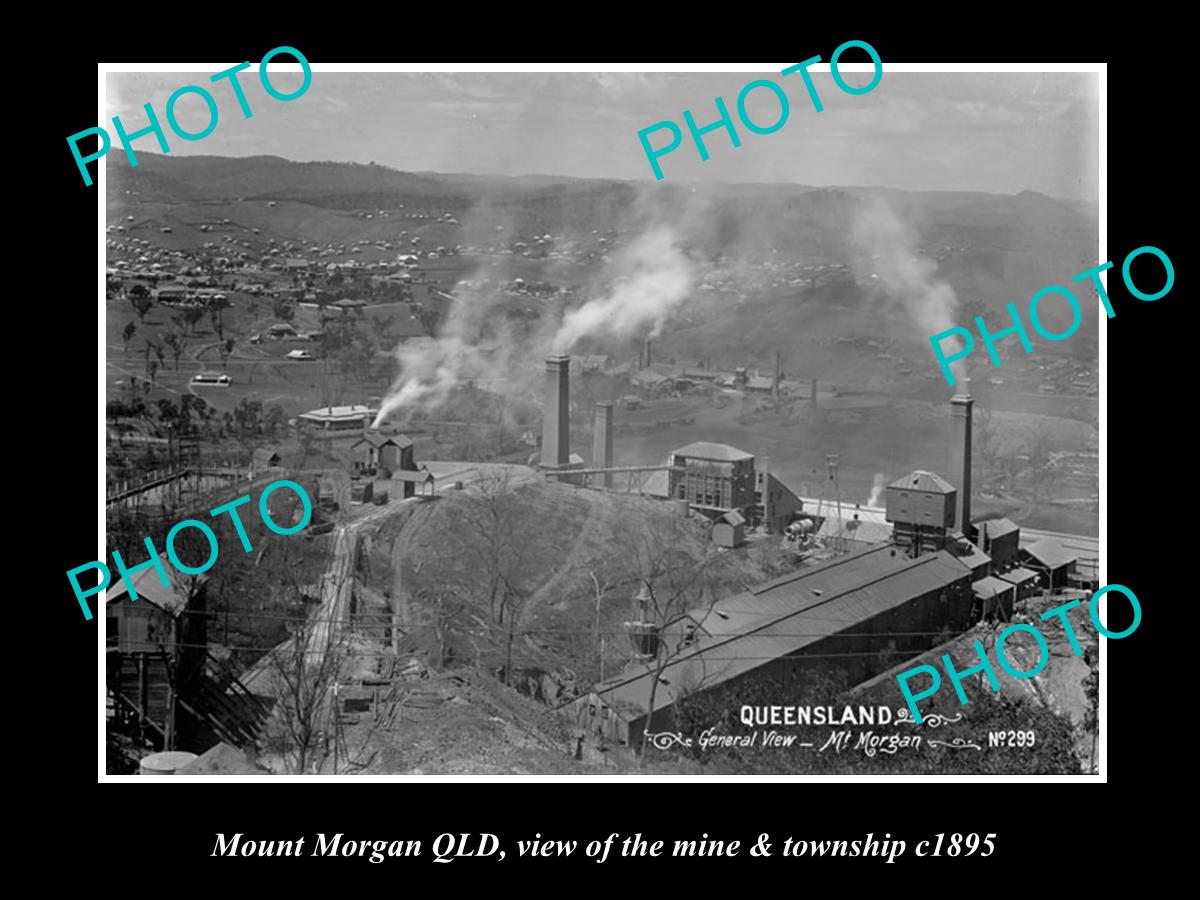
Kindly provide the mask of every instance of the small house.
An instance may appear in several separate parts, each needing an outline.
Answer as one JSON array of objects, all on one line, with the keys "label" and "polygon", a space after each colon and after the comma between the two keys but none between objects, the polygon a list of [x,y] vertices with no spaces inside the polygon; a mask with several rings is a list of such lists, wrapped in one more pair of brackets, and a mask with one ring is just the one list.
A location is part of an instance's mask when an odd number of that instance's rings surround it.
[{"label": "small house", "polygon": [[417,469],[414,458],[414,446],[412,440],[403,435],[386,435],[376,431],[368,431],[350,447],[354,456],[351,470],[357,474],[373,474],[381,470],[391,473],[403,470],[413,471]]},{"label": "small house", "polygon": [[743,544],[745,539],[745,519],[738,511],[734,510],[724,514],[714,524],[712,531],[712,539],[719,547],[734,548]]},{"label": "small house", "polygon": [[[118,581],[105,593],[107,645],[123,653],[154,652],[174,649],[176,643],[184,643],[188,626],[203,635],[205,615],[201,614],[194,617],[196,621],[188,623],[184,614],[188,609],[203,610],[203,596],[204,580],[202,576],[189,577],[179,575],[163,553],[159,560],[162,570],[175,580],[165,588],[155,567],[144,569]],[[133,602],[129,587],[131,582],[137,599]],[[204,642],[188,640],[188,644]]]},{"label": "small house", "polygon": [[392,472],[392,482],[398,486],[391,493],[406,499],[419,495],[423,497],[433,497],[436,492],[436,477],[425,468],[419,471],[401,470]]}]

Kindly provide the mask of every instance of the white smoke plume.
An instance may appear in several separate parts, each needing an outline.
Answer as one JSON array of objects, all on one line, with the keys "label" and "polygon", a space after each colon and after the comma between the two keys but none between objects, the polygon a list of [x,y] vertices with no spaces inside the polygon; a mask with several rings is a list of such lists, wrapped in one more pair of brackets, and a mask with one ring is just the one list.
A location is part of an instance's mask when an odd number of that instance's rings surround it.
[{"label": "white smoke plume", "polygon": [[886,486],[886,479],[884,473],[875,473],[872,486],[869,496],[865,505],[869,507],[879,508],[882,498],[883,492]]},{"label": "white smoke plume", "polygon": [[613,289],[603,297],[589,301],[566,314],[551,343],[555,352],[566,353],[582,338],[604,336],[623,338],[642,333],[649,327],[648,339],[657,337],[670,315],[688,296],[693,284],[692,266],[678,246],[674,230],[667,226],[658,226],[619,251],[610,265],[615,276]]},{"label": "white smoke plume", "polygon": [[402,343],[395,352],[403,375],[387,396],[372,426],[377,428],[394,410],[417,406],[431,408],[445,401],[465,370],[471,367],[476,351],[456,336],[447,336],[430,343],[407,345]]},{"label": "white smoke plume", "polygon": [[372,426],[417,410],[429,412],[446,401],[455,387],[468,380],[508,397],[527,397],[538,375],[538,363],[550,352],[566,352],[582,340],[596,338],[624,339],[642,335],[655,338],[668,318],[688,297],[694,281],[691,264],[680,248],[674,229],[660,224],[614,253],[598,283],[600,296],[564,313],[562,320],[550,315],[532,331],[513,324],[501,314],[504,297],[493,288],[480,289],[459,284],[452,293],[456,299],[436,339],[401,343],[395,353],[400,370]]},{"label": "white smoke plume", "polygon": [[853,241],[861,254],[856,267],[878,277],[872,280],[902,303],[911,320],[924,335],[932,335],[955,326],[954,316],[958,303],[953,287],[936,275],[936,262],[918,255],[918,236],[914,227],[900,217],[887,202],[879,198],[873,198],[857,205],[852,222]]}]

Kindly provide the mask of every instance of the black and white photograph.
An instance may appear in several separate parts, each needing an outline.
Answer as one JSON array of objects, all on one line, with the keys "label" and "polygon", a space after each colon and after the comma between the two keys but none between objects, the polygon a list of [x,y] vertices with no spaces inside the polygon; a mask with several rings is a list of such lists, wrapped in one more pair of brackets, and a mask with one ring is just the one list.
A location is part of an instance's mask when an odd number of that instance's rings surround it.
[{"label": "black and white photograph", "polygon": [[[1102,593],[1102,345],[1109,283],[1151,294],[1162,286],[1161,250],[1105,246],[1104,66],[881,65],[856,41],[831,69],[835,46],[812,48],[824,61],[765,69],[664,65],[595,71],[563,66],[339,66],[283,54],[221,77],[216,67],[111,65],[101,74],[103,130],[71,146],[101,205],[103,557],[68,574],[85,617],[103,619],[104,781],[134,775],[331,779],[396,776],[682,776],[1103,777],[1101,638],[1095,607]],[[1115,622],[1129,601],[1108,592]]]}]

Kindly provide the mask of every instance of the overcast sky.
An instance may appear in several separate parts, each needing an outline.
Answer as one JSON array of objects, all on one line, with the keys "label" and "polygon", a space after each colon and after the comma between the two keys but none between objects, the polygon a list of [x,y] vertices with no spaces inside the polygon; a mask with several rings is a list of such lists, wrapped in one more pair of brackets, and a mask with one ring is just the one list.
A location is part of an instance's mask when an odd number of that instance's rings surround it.
[{"label": "overcast sky", "polygon": [[[142,103],[152,103],[165,127],[164,102],[174,90],[190,83],[211,86],[219,106],[220,122],[208,138],[186,143],[167,131],[172,154],[243,156],[270,153],[294,160],[371,161],[403,170],[517,175],[540,174],[627,179],[654,179],[636,132],[667,118],[684,128],[684,144],[660,160],[666,180],[788,182],[811,185],[874,185],[919,190],[1037,191],[1057,198],[1094,201],[1097,197],[1097,76],[1093,74],[1034,74],[890,73],[886,72],[872,93],[855,96],[839,91],[828,72],[812,74],[825,111],[815,113],[799,75],[719,73],[314,73],[309,90],[291,103],[269,98],[251,69],[240,76],[254,117],[244,120],[228,84],[209,85],[203,73],[110,73],[107,81],[109,116],[120,114],[129,132],[146,125]],[[790,102],[790,118],[780,130],[764,136],[751,133],[737,122],[736,99],[741,86],[754,78],[770,78],[781,84]],[[682,112],[689,108],[700,127],[717,119],[714,97],[723,97],[738,126],[743,145],[734,150],[724,130],[706,134],[711,160],[701,162],[686,133]],[[754,90],[748,109],[752,120],[770,125],[780,108],[769,90]],[[185,96],[176,109],[182,127],[201,131],[208,117],[198,96]],[[272,69],[272,83],[284,93],[298,87],[300,77]],[[850,83],[865,84],[868,74],[846,74]],[[152,136],[134,145],[158,152]],[[662,131],[654,136],[655,147],[670,137]]]}]

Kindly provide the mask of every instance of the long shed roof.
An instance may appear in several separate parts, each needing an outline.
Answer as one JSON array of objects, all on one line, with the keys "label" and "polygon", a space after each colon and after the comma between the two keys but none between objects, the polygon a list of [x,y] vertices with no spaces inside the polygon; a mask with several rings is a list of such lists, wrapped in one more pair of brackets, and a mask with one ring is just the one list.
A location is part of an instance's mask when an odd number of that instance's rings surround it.
[{"label": "long shed roof", "polygon": [[[699,687],[710,688],[900,606],[914,598],[970,578],[969,571],[944,550],[910,560],[887,544],[848,554],[767,583],[688,614],[698,625],[696,642],[664,667],[655,696],[654,709],[672,706],[682,693]],[[647,713],[653,671],[644,665],[593,687],[593,691],[612,707],[631,706]]]}]

